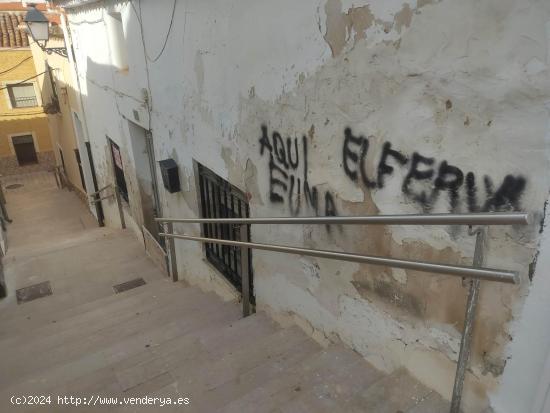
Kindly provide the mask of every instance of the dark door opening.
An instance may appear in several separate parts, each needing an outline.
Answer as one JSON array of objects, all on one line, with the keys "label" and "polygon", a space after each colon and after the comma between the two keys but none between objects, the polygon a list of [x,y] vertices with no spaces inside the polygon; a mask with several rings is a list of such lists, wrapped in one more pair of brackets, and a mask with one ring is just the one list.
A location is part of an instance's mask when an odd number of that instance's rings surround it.
[{"label": "dark door opening", "polygon": [[[92,177],[94,188],[94,192],[98,192],[98,186],[96,174],[95,167],[92,154],[90,142],[85,143],[86,146]],[[95,203],[96,210],[98,221],[99,226],[102,227],[105,225],[104,220],[104,214],[102,206],[100,199],[100,195],[96,194],[94,198],[96,202]]]},{"label": "dark door opening", "polygon": [[34,164],[38,163],[38,160],[36,152],[32,135],[25,135],[21,136],[16,136],[12,137],[12,141],[13,145],[16,155],[18,163],[21,166],[30,164]]},{"label": "dark door opening", "polygon": [[58,148],[59,150],[60,157],[62,165],[63,171],[65,174],[66,170],[64,158],[63,152],[61,148]]},{"label": "dark door opening", "polygon": [[77,162],[79,170],[81,181],[82,186],[85,191],[86,191],[86,185],[83,170],[80,154],[78,149],[74,149],[75,155]]},{"label": "dark door opening", "polygon": [[[202,165],[197,163],[201,206],[201,218],[241,218],[250,217],[250,211],[248,202],[245,193]],[[225,278],[233,284],[238,290],[242,292],[242,280],[241,251],[240,247],[236,247],[218,244],[205,244],[206,259],[223,274]],[[238,226],[227,224],[202,224],[202,232],[205,237],[240,241],[240,230]],[[251,302],[254,303],[253,273],[252,262],[252,250],[249,254],[249,275]],[[250,242],[250,225],[248,232]]]},{"label": "dark door opening", "polygon": [[108,139],[111,150],[115,179],[116,184],[119,188],[120,194],[125,201],[129,202],[127,187],[124,172],[122,158],[120,148],[118,145],[109,138]]}]

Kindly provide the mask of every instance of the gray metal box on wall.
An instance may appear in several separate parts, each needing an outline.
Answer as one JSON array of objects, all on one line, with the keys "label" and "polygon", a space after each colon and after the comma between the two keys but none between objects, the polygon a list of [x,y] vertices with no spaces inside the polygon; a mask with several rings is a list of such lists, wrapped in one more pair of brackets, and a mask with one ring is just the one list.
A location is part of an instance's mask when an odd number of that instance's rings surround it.
[{"label": "gray metal box on wall", "polygon": [[178,167],[176,163],[173,159],[169,158],[164,160],[159,161],[164,187],[171,193],[175,193],[180,191],[181,189],[179,177]]}]

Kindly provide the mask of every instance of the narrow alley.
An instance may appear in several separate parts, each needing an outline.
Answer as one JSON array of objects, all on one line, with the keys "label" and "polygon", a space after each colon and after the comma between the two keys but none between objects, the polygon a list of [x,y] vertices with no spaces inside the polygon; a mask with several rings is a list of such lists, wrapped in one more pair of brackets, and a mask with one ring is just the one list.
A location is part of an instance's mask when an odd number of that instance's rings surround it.
[{"label": "narrow alley", "polygon": [[[104,397],[119,397],[116,403],[124,403],[123,397],[188,398],[190,404],[177,406],[115,406],[121,410],[228,412],[303,412],[356,411],[425,413],[442,411],[445,402],[401,370],[386,377],[352,351],[336,345],[324,348],[295,326],[280,327],[261,312],[243,320],[238,302],[224,302],[213,293],[205,293],[182,282],[173,283],[146,257],[142,247],[128,231],[100,228],[74,193],[57,188],[52,174],[38,173],[5,180],[7,203],[13,222],[9,227],[8,248],[4,266],[9,295],[0,305],[0,353],[2,357],[0,388],[1,411],[24,411],[28,410],[59,411],[57,396],[78,397],[100,404]],[[52,294],[17,304],[15,290],[45,282]],[[10,403],[11,396],[51,395],[51,405],[17,407]],[[141,277],[146,284],[117,294],[112,287]],[[105,407],[79,406],[78,411],[105,411]],[[30,294],[19,299],[34,298]]]},{"label": "narrow alley", "polygon": [[373,413],[550,413],[550,194],[550,1],[322,0],[237,1],[171,0],[0,0],[0,412],[127,411],[230,413],[368,412]]}]

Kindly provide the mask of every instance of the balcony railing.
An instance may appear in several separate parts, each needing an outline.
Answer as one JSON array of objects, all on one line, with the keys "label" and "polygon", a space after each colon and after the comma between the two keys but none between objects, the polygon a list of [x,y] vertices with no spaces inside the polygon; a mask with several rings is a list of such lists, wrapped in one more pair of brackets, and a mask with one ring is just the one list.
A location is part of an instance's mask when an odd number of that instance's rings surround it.
[{"label": "balcony railing", "polygon": [[12,100],[12,106],[15,108],[23,108],[34,107],[38,106],[38,102],[36,97],[32,96],[34,97],[13,97]]}]

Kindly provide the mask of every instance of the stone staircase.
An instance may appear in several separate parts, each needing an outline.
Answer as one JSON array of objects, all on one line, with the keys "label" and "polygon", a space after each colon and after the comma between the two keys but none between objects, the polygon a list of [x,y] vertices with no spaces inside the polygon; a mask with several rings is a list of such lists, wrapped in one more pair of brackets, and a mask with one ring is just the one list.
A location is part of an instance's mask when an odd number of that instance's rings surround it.
[{"label": "stone staircase", "polygon": [[[12,394],[32,394],[71,395],[82,397],[93,395],[128,397],[189,397],[190,403],[185,410],[201,412],[331,412],[338,411],[361,412],[414,412],[445,411],[446,403],[401,370],[386,376],[372,367],[357,354],[341,345],[334,345],[324,348],[308,337],[297,327],[281,328],[262,313],[242,319],[238,304],[231,302],[223,302],[216,296],[182,284],[160,279],[129,291],[104,297],[72,308],[29,315],[1,322],[3,334],[0,345],[3,360],[0,381],[0,400],[6,410],[10,406],[4,403]],[[166,407],[156,407],[160,411],[172,411]],[[114,409],[131,410],[130,405]]]},{"label": "stone staircase", "polygon": [[[295,326],[283,328],[261,312],[242,319],[240,304],[233,302],[225,302],[212,292],[205,292],[181,282],[174,283],[164,276],[143,253],[143,248],[128,231],[95,228],[83,218],[77,226],[73,212],[77,208],[67,193],[52,187],[50,191],[12,196],[14,242],[4,262],[9,296],[0,302],[0,411],[70,411],[249,412],[353,412],[424,413],[448,411],[448,403],[413,379],[403,370],[386,375],[369,365],[362,357],[339,343],[324,348]],[[99,403],[98,397],[128,397],[189,398],[189,404],[182,406],[139,406],[134,405],[88,406],[58,406],[57,396],[80,397],[88,403]],[[16,289],[45,281],[50,281],[53,294],[18,305],[13,294]],[[52,405],[15,407],[9,401],[13,395],[52,395]],[[57,217],[53,220],[25,221],[25,214],[33,214],[33,208],[16,208],[18,203],[32,206],[33,202]],[[146,281],[144,285],[116,294],[113,286],[139,277]],[[32,242],[25,242],[22,234],[32,232],[27,225],[40,225],[44,240],[35,235]],[[48,202],[39,202],[38,196],[48,197]],[[48,228],[48,222],[56,222],[55,226]],[[64,215],[68,225],[63,229]]]}]

